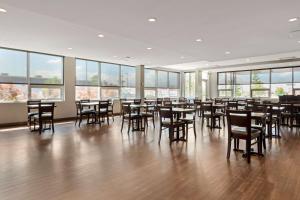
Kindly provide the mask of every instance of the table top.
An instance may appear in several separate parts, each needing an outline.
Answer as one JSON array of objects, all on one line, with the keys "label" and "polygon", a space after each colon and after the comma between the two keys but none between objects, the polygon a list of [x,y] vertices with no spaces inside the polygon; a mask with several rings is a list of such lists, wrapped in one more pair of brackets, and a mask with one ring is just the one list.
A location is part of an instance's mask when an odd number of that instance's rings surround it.
[{"label": "table top", "polygon": [[155,105],[150,105],[152,104],[148,105],[150,104],[133,104],[129,106],[132,108],[142,108],[151,107],[155,107]]},{"label": "table top", "polygon": [[179,113],[190,112],[194,112],[195,110],[196,109],[188,108],[173,108],[172,111],[175,112]]}]

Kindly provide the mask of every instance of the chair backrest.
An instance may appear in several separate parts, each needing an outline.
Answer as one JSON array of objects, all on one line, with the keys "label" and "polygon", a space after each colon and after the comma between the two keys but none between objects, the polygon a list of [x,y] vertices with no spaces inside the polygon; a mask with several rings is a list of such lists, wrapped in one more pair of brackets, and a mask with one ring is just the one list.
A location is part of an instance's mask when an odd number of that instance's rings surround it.
[{"label": "chair backrest", "polygon": [[179,102],[186,102],[188,100],[184,97],[180,97],[179,100]]},{"label": "chair backrest", "polygon": [[170,101],[172,100],[168,97],[163,98],[163,101]]},{"label": "chair backrest", "polygon": [[253,112],[261,112],[266,113],[267,111],[267,106],[262,104],[256,103],[254,103],[251,109]]},{"label": "chair backrest", "polygon": [[123,103],[122,106],[122,115],[124,115],[128,114],[130,117],[131,115],[132,110],[130,106],[132,104],[128,103]]},{"label": "chair backrest", "polygon": [[171,107],[172,105],[172,101],[163,101],[163,105],[166,106]]},{"label": "chair backrest", "polygon": [[220,98],[215,98],[215,102],[216,104],[223,103],[222,99]]},{"label": "chair backrest", "polygon": [[99,101],[98,108],[99,112],[101,108],[102,112],[105,108],[106,111],[108,111],[109,103],[108,99],[107,101]]},{"label": "chair backrest", "polygon": [[207,114],[207,112],[211,114],[212,116],[213,112],[213,109],[212,102],[202,102],[201,105],[200,109],[202,113],[203,111],[203,113],[206,112]]},{"label": "chair backrest", "polygon": [[39,103],[39,116],[41,119],[42,115],[43,114],[48,113],[46,114],[51,114],[52,119],[54,115],[54,111],[55,103],[51,102],[47,103]]},{"label": "chair backrest", "polygon": [[199,105],[201,105],[201,100],[199,99],[195,99],[194,102],[194,104],[198,106]]},{"label": "chair backrest", "polygon": [[233,109],[237,110],[238,108],[238,101],[228,101],[227,105],[227,109]]},{"label": "chair backrest", "polygon": [[228,110],[230,109],[226,110],[227,123],[228,129],[228,133],[230,134],[232,133],[232,129],[234,126],[237,127],[245,128],[247,132],[247,136],[249,137],[250,136],[251,138],[251,111],[246,110],[240,111],[242,110]]},{"label": "chair backrest", "polygon": [[163,99],[161,98],[157,98],[156,102],[158,106],[159,105],[162,105],[163,101]]},{"label": "chair backrest", "polygon": [[141,104],[141,99],[134,99],[134,104],[138,105]]},{"label": "chair backrest", "polygon": [[[27,103],[27,105],[39,105],[40,102],[41,104],[41,100],[28,100]],[[31,111],[31,108],[29,107],[27,107],[28,113]]]},{"label": "chair backrest", "polygon": [[160,106],[159,109],[160,122],[161,122],[166,119],[169,119],[172,125],[173,121],[173,116],[172,107],[164,106]]}]

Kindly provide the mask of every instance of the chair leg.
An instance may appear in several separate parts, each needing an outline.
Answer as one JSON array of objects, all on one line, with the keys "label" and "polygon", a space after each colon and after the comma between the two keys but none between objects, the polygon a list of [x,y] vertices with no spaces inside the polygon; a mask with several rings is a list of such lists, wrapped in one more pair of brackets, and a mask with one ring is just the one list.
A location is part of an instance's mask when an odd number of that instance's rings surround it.
[{"label": "chair leg", "polygon": [[51,120],[52,126],[52,133],[54,133],[55,132],[54,127],[54,122],[55,121]]},{"label": "chair leg", "polygon": [[158,143],[160,144],[162,132],[162,127],[160,126],[159,138],[159,142]]},{"label": "chair leg", "polygon": [[193,127],[195,139],[196,139],[196,125],[194,120],[193,125]]},{"label": "chair leg", "polygon": [[152,118],[153,126],[155,129],[155,125],[154,114]]},{"label": "chair leg", "polygon": [[169,144],[171,145],[173,140],[174,132],[174,128],[169,128],[169,141],[170,139]]},{"label": "chair leg", "polygon": [[186,125],[186,140],[188,140],[188,128],[189,130],[188,126],[188,122]]},{"label": "chair leg", "polygon": [[122,117],[121,132],[122,132],[124,123],[124,117]]},{"label": "chair leg", "polygon": [[82,116],[80,115],[79,123],[79,127],[80,127],[82,120]]},{"label": "chair leg", "polygon": [[227,159],[231,158],[230,157],[231,149],[231,140],[232,140],[229,136],[228,140],[228,144],[227,153]]},{"label": "chair leg", "polygon": [[223,127],[225,127],[225,116],[223,114]]},{"label": "chair leg", "polygon": [[129,120],[127,133],[129,134],[132,121],[133,120]]},{"label": "chair leg", "polygon": [[250,158],[251,154],[251,140],[246,140],[246,147],[247,161],[249,164],[251,161],[251,156]]}]

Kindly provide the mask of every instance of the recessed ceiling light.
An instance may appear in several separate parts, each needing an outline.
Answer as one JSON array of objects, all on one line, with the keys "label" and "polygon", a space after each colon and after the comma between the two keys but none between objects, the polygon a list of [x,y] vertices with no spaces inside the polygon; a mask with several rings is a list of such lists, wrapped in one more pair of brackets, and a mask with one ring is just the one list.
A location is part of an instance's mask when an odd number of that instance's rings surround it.
[{"label": "recessed ceiling light", "polygon": [[0,12],[5,13],[8,11],[2,8],[0,8]]},{"label": "recessed ceiling light", "polygon": [[112,56],[115,58],[119,57],[115,55],[116,56]]},{"label": "recessed ceiling light", "polygon": [[202,39],[198,38],[200,39],[196,39],[196,42],[202,42]]},{"label": "recessed ceiling light", "polygon": [[293,18],[289,19],[289,22],[294,22],[298,20],[298,18]]},{"label": "recessed ceiling light", "polygon": [[147,50],[152,50],[152,48],[150,47],[148,47]]},{"label": "recessed ceiling light", "polygon": [[230,51],[226,51],[225,54],[228,55],[232,53]]},{"label": "recessed ceiling light", "polygon": [[300,40],[297,42],[300,43]]},{"label": "recessed ceiling light", "polygon": [[70,47],[66,49],[71,50],[73,49]]},{"label": "recessed ceiling light", "polygon": [[156,22],[158,20],[155,18],[149,18],[148,21],[151,22]]},{"label": "recessed ceiling light", "polygon": [[98,37],[103,38],[105,36],[102,34],[98,34]]},{"label": "recessed ceiling light", "polygon": [[183,56],[179,57],[182,59],[185,59],[185,57]]},{"label": "recessed ceiling light", "polygon": [[250,59],[248,58],[247,57],[246,62],[250,62]]}]

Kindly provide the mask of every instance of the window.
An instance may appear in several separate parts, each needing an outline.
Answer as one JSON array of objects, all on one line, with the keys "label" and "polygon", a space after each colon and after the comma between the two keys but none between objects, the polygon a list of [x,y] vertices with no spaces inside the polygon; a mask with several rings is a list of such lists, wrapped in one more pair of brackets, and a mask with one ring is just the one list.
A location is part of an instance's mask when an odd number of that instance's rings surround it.
[{"label": "window", "polygon": [[100,94],[99,87],[93,86],[76,86],[76,100],[87,99],[95,100],[100,99]]},{"label": "window", "polygon": [[110,99],[119,98],[119,89],[117,88],[101,88],[101,99]]},{"label": "window", "polygon": [[179,97],[180,95],[180,74],[176,72],[158,71],[150,69],[145,69],[144,72],[144,94],[145,98],[153,98],[157,97],[161,98],[166,97]]},{"label": "window", "polygon": [[120,66],[116,64],[106,63],[101,63],[101,86],[120,86]]},{"label": "window", "polygon": [[54,56],[43,54],[31,53],[29,54],[30,58],[30,70],[29,68],[30,74],[30,83],[33,84],[39,84],[54,85],[52,84],[58,85],[62,85],[63,83],[63,58],[58,56]]},{"label": "window", "polygon": [[145,69],[144,72],[144,87],[156,87],[156,71],[154,70],[149,69]]},{"label": "window", "polygon": [[184,82],[185,92],[184,90],[185,94],[185,97],[190,98],[194,98],[195,96],[195,73],[193,72],[186,72],[188,73],[184,73],[184,77],[185,77]]},{"label": "window", "polygon": [[[270,97],[273,98],[277,98],[283,95],[295,95],[299,94],[300,88],[300,67],[287,67],[285,68],[261,69],[257,70],[247,71],[241,71],[233,72],[233,79],[230,80],[233,82],[234,94],[235,97],[259,97],[266,98]],[[223,73],[218,73],[218,88],[220,97],[228,95],[228,91],[232,88],[226,83],[230,83],[228,81],[227,71],[226,73],[222,72]]]},{"label": "window", "polygon": [[94,61],[84,60],[80,59],[76,59],[76,79],[75,96],[76,100],[89,99],[95,100],[100,99],[100,78],[99,74],[100,70],[100,65],[98,62]]},{"label": "window", "polygon": [[168,72],[164,71],[157,71],[157,87],[162,88],[168,88]]},{"label": "window", "polygon": [[38,53],[35,53],[17,50],[0,48],[0,102],[23,102],[29,99],[40,99],[62,100],[64,96],[63,93],[63,57]]},{"label": "window", "polygon": [[76,59],[76,85],[83,86],[99,86],[99,66],[98,62]]},{"label": "window", "polygon": [[293,83],[292,85],[293,77],[293,68],[281,68],[277,69],[272,69],[271,72],[271,97],[273,98],[277,98],[278,96],[287,95],[292,95],[293,93]]},{"label": "window", "polygon": [[252,72],[248,71],[242,71],[240,72],[235,72],[234,75],[235,79],[234,90],[234,96],[237,97],[250,97],[250,73]]},{"label": "window", "polygon": [[136,96],[136,71],[135,67],[127,66],[121,66],[121,98],[135,98]]},{"label": "window", "polygon": [[232,96],[232,92],[233,76],[232,78],[233,74],[232,72],[221,72],[223,73],[218,73],[218,96],[223,97],[230,97]]},{"label": "window", "polygon": [[203,101],[206,100],[207,96],[207,80],[203,80],[202,78],[202,99]]},{"label": "window", "polygon": [[154,89],[145,89],[144,92],[144,97],[150,99],[152,99],[156,97],[156,90]]}]

